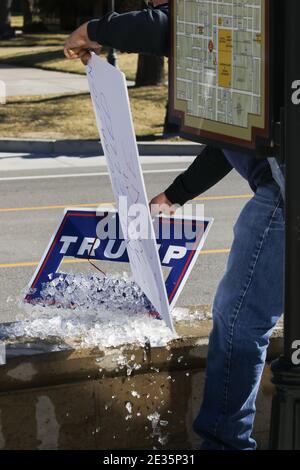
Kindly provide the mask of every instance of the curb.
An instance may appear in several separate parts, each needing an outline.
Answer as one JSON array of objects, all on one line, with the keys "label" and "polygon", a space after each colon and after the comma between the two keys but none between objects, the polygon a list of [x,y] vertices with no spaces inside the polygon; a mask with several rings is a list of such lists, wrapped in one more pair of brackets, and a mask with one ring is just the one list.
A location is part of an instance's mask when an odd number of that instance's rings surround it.
[{"label": "curb", "polygon": [[[37,153],[40,159],[43,155],[39,154],[54,155],[84,155],[89,154],[104,155],[102,146],[100,141],[92,140],[41,140],[7,139],[0,139],[0,152],[15,153]],[[188,142],[162,142],[158,143],[152,142],[138,142],[140,156],[195,156],[201,151],[202,145]]]}]

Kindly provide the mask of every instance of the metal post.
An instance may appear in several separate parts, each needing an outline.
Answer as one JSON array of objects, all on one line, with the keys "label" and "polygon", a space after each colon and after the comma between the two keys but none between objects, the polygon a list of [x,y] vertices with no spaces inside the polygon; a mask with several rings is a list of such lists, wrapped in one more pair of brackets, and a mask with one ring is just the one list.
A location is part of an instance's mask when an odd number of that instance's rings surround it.
[{"label": "metal post", "polygon": [[[108,63],[114,66],[117,66],[117,54],[115,49],[113,48],[109,48],[107,59]],[[115,0],[110,0],[110,12],[114,12],[115,10]]]},{"label": "metal post", "polygon": [[286,215],[285,294],[284,349],[284,355],[272,364],[272,368],[274,376],[273,381],[276,386],[276,393],[273,399],[272,410],[270,445],[272,449],[289,450],[300,450],[300,63],[299,59],[300,45],[300,30],[299,26],[300,8],[300,0],[285,0],[285,30],[282,38],[285,42],[285,62],[281,63],[285,70],[285,101],[284,124],[285,128],[283,148],[286,166]]}]

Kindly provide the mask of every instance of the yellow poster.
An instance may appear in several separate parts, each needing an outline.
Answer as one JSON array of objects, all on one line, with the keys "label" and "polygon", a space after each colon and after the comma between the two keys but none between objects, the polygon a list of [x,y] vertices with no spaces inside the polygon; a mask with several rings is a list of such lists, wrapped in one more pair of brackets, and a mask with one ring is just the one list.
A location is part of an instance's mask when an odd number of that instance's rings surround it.
[{"label": "yellow poster", "polygon": [[232,30],[226,29],[219,29],[218,36],[218,52],[219,56],[218,61],[218,82],[220,87],[229,88],[233,87],[232,86]]}]

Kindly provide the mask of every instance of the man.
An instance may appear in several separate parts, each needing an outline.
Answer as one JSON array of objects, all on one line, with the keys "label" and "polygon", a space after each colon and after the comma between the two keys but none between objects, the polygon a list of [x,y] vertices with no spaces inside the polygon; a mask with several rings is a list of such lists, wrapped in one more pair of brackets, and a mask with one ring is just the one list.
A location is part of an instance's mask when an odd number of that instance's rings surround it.
[{"label": "man", "polygon": [[[256,441],[251,437],[255,412],[255,403],[270,337],[273,328],[283,312],[283,247],[284,231],[283,204],[279,186],[274,181],[268,162],[243,153],[206,147],[185,172],[177,177],[171,186],[152,200],[150,204],[171,206],[176,203],[182,205],[213,186],[234,168],[247,180],[255,196],[247,203],[234,227],[234,239],[225,274],[218,288],[213,307],[213,329],[211,333],[207,360],[206,383],[202,406],[194,425],[195,431],[204,439],[202,449],[220,450],[231,449],[250,450],[256,448]],[[126,52],[143,52],[161,55],[168,53],[168,7],[165,1],[156,1],[153,6],[142,11],[120,15],[112,13],[99,20],[94,20],[82,26],[70,36],[66,43],[65,53],[68,58],[80,58],[85,64],[91,55],[88,49],[98,50],[100,44],[111,46]]]}]

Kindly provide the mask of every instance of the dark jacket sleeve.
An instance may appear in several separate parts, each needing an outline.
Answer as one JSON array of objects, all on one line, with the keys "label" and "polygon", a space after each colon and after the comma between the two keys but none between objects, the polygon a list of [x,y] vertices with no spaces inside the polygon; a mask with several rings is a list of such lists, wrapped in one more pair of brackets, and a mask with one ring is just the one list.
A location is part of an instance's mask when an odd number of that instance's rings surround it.
[{"label": "dark jacket sleeve", "polygon": [[123,14],[111,13],[98,20],[93,20],[88,23],[88,35],[91,40],[97,42],[102,45],[112,47],[122,52],[135,53],[146,53],[161,56],[163,55],[168,56],[169,42],[169,34],[168,11],[167,7],[159,8],[147,8],[140,11],[135,11]]},{"label": "dark jacket sleeve", "polygon": [[173,183],[169,186],[165,192],[168,199],[174,204],[184,205],[189,200],[193,199],[213,186],[228,174],[233,168],[226,158],[222,151],[222,150],[208,146],[206,146],[201,153],[196,158],[187,170],[178,176]]},{"label": "dark jacket sleeve", "polygon": [[[168,9],[167,5],[155,8],[148,8],[140,11],[136,11],[123,14],[111,13],[98,20],[93,20],[88,23],[88,35],[91,40],[103,45],[115,48],[123,52],[134,53],[145,53],[157,55],[168,55],[169,49],[169,30]],[[221,150],[206,146],[202,152],[185,172],[178,176],[172,184],[165,192],[166,195],[171,202],[182,205],[207,190],[218,182],[231,171],[232,167],[229,163]]]}]

